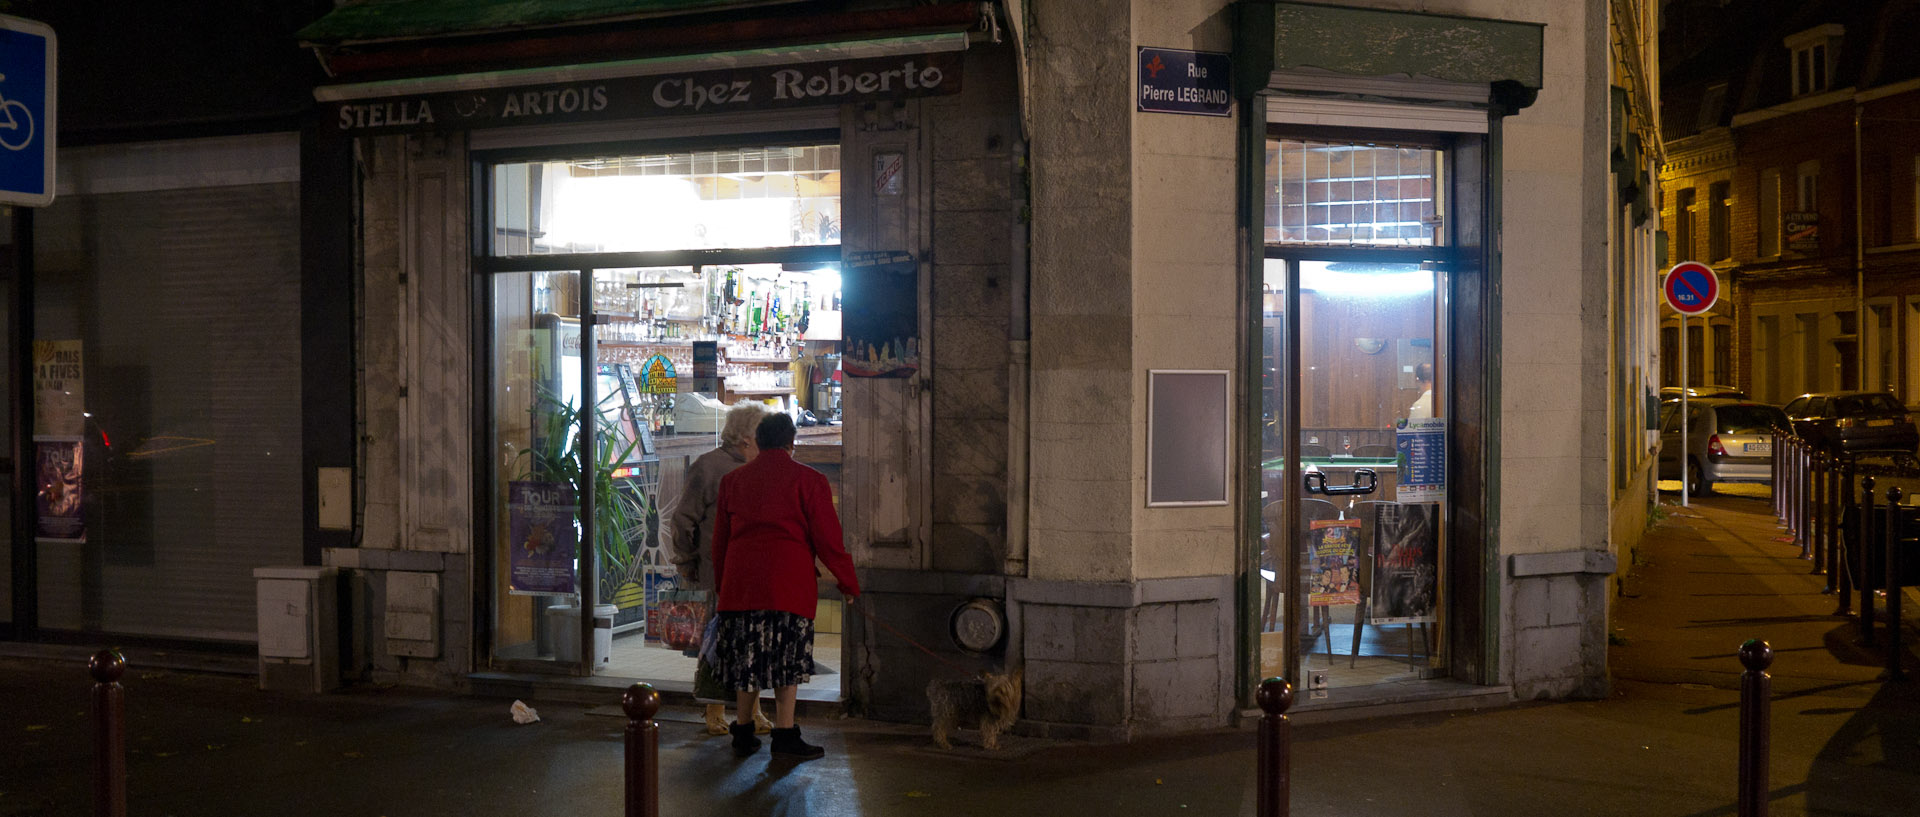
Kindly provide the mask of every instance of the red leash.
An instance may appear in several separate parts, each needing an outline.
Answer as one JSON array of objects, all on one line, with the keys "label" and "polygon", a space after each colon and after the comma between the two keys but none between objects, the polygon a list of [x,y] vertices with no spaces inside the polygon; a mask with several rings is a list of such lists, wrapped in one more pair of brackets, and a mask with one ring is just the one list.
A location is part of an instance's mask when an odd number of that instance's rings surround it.
[{"label": "red leash", "polygon": [[877,618],[865,610],[863,605],[857,605],[852,601],[847,601],[847,606],[859,612],[864,618],[923,652],[938,662],[965,675],[975,675],[973,671],[949,661],[904,633]]}]

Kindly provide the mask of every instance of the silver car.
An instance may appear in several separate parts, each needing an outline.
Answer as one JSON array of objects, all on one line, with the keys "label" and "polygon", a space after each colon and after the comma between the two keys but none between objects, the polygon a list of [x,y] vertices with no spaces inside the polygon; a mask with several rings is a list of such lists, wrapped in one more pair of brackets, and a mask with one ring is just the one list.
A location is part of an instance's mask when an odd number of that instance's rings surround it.
[{"label": "silver car", "polygon": [[[1789,427],[1789,422],[1783,410],[1770,405],[1737,399],[1703,398],[1688,401],[1687,456],[1689,463],[1687,491],[1695,497],[1710,492],[1713,483],[1770,483],[1773,438],[1775,430]],[[1680,463],[1681,445],[1680,402],[1662,403],[1660,425],[1662,442],[1659,463],[1659,479],[1681,480]]]}]

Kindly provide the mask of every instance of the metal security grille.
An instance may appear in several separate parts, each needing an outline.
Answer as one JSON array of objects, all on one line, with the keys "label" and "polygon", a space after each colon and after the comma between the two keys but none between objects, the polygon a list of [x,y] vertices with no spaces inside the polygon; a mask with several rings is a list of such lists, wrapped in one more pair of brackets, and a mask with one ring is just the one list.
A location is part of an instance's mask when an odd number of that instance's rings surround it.
[{"label": "metal security grille", "polygon": [[299,195],[296,183],[265,184],[63,196],[36,216],[36,337],[45,340],[81,340],[85,358],[85,542],[38,544],[39,626],[51,629],[243,642],[256,639],[254,566],[300,563],[302,557]]}]

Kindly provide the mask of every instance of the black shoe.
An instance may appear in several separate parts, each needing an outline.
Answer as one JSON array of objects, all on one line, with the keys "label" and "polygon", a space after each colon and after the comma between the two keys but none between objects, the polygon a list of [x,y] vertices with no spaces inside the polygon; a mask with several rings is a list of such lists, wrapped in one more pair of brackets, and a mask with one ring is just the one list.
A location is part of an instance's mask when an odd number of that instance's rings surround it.
[{"label": "black shoe", "polygon": [[[729,731],[731,735],[733,752],[738,757],[746,757],[755,753],[761,745],[761,740],[755,736],[755,728],[753,724],[741,724],[736,722],[729,725]],[[779,730],[774,730],[777,737]]]},{"label": "black shoe", "polygon": [[806,743],[800,736],[800,730],[797,726],[788,728],[774,728],[771,732],[772,747],[771,752],[776,755],[785,756],[801,760],[808,760],[823,757],[825,752],[823,747]]}]

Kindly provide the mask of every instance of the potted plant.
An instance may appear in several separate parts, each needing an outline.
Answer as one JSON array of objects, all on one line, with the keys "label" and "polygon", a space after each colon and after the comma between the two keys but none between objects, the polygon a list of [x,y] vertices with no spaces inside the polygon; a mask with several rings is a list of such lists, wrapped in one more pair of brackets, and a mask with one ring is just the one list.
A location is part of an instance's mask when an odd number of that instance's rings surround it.
[{"label": "potted plant", "polygon": [[[601,597],[623,599],[641,587],[645,566],[635,544],[643,541],[656,510],[644,492],[618,490],[613,472],[628,459],[637,443],[631,440],[622,445],[609,444],[620,439],[613,425],[602,411],[595,411],[598,451],[584,466],[580,443],[582,413],[572,400],[563,398],[541,385],[535,408],[534,445],[521,453],[528,458],[522,478],[569,484],[577,497],[584,497],[587,486],[583,476],[590,476],[595,506],[593,543],[602,581]],[[603,410],[616,397],[609,395],[600,402]]]}]

